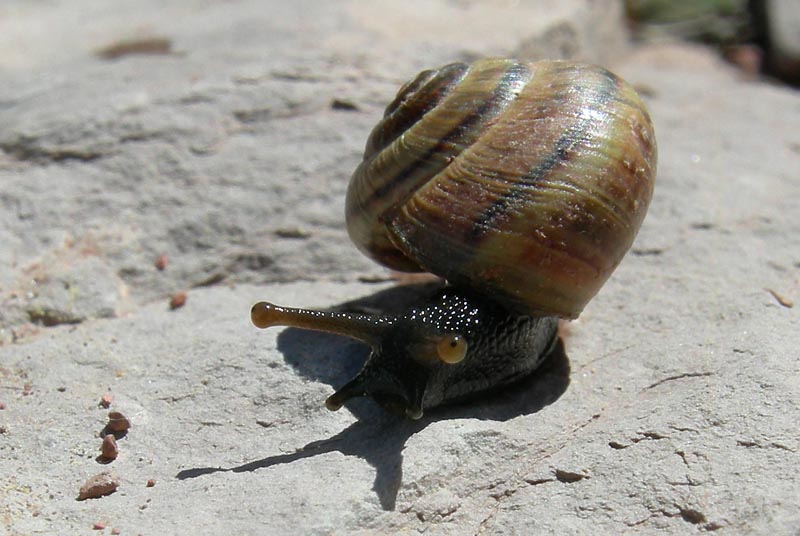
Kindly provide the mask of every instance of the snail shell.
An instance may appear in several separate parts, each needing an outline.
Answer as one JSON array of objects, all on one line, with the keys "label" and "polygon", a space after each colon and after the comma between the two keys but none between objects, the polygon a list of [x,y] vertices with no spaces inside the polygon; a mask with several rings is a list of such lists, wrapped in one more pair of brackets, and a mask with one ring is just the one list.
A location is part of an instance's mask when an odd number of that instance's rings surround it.
[{"label": "snail shell", "polygon": [[499,302],[519,314],[576,318],[617,266],[638,233],[653,192],[657,153],[652,121],[633,87],[602,67],[562,61],[523,63],[508,59],[486,59],[469,64],[455,63],[421,73],[399,91],[368,139],[363,160],[353,175],[347,194],[346,213],[349,235],[360,250],[387,267],[405,271],[428,271]]}]

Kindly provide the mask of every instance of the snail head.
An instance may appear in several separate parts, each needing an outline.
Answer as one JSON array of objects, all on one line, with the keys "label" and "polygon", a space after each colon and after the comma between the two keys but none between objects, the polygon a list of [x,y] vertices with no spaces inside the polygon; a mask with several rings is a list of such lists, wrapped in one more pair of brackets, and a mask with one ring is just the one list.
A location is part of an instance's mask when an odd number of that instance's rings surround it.
[{"label": "snail head", "polygon": [[251,316],[253,323],[260,328],[283,325],[344,335],[361,341],[369,345],[372,351],[360,373],[326,400],[326,407],[334,411],[340,409],[345,402],[355,397],[368,396],[390,412],[417,419],[423,415],[424,409],[440,403],[444,395],[442,386],[450,383],[447,379],[454,374],[458,375],[459,366],[470,354],[469,336],[477,323],[477,310],[469,308],[465,301],[447,298],[416,307],[399,316],[370,315],[280,307],[266,302],[260,302],[252,307]]}]

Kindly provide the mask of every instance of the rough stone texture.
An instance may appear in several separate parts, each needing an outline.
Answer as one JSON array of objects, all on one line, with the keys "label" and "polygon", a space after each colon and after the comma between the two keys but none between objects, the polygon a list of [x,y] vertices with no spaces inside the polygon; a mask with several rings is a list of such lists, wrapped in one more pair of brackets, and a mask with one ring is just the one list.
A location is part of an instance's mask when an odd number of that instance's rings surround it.
[{"label": "rough stone texture", "polygon": [[[795,533],[800,526],[798,306],[800,299],[799,95],[786,88],[745,80],[701,49],[662,45],[619,58],[610,65],[642,91],[655,121],[660,150],[659,178],[652,208],[632,252],[579,320],[564,328],[567,357],[552,361],[537,377],[484,402],[432,412],[419,422],[399,421],[363,400],[335,414],[325,410],[322,400],[359,369],[365,350],[354,342],[291,330],[256,331],[246,318],[251,303],[264,297],[290,305],[330,306],[388,288],[361,282],[389,276],[349,246],[341,221],[345,182],[360,155],[367,133],[400,83],[421,68],[457,59],[536,50],[550,36],[570,36],[546,54],[572,54],[607,62],[606,50],[622,50],[616,2],[430,3],[358,2],[138,2],[127,7],[100,1],[31,3],[20,0],[0,7],[0,364],[0,524],[8,534],[85,533],[96,523],[128,533],[362,533],[505,534],[528,533]],[[110,390],[115,409],[133,422],[110,468],[121,480],[114,495],[78,502],[76,493],[87,478],[109,468],[96,463],[107,412],[97,402]],[[135,39],[143,53],[103,60],[96,52]],[[189,288],[186,306],[168,311],[167,295]],[[170,259],[163,272],[153,265],[162,252]],[[588,22],[602,11],[609,27]]]}]

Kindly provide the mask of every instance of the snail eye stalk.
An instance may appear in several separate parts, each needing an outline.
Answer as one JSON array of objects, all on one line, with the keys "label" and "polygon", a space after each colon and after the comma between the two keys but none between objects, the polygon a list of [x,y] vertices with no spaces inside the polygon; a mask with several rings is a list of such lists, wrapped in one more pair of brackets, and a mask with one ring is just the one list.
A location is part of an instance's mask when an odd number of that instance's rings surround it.
[{"label": "snail eye stalk", "polygon": [[436,345],[437,355],[442,362],[448,364],[456,364],[460,362],[465,358],[468,348],[468,344],[464,337],[457,335],[449,335],[442,338]]}]

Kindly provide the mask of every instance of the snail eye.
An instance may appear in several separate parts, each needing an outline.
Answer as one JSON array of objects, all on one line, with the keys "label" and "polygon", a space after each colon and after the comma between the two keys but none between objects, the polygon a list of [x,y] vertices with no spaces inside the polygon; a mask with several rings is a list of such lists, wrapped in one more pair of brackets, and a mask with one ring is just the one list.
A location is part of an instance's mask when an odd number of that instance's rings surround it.
[{"label": "snail eye", "polygon": [[437,343],[436,347],[438,356],[441,361],[447,364],[455,364],[461,362],[467,353],[468,345],[465,339],[459,335],[449,335],[444,337]]}]

